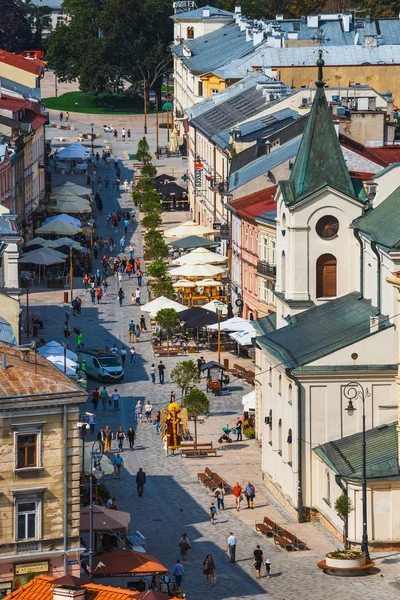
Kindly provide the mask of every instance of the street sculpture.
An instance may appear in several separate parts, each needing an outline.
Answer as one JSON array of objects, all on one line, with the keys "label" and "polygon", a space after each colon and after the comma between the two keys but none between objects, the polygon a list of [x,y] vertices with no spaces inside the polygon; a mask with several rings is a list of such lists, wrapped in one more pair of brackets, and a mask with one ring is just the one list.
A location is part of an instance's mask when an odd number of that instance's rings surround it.
[{"label": "street sculpture", "polygon": [[188,423],[188,414],[186,408],[181,408],[177,402],[171,402],[167,408],[162,409],[160,423],[160,434],[162,439],[167,435],[167,448],[173,452],[173,453],[180,448],[182,434],[186,436]]}]

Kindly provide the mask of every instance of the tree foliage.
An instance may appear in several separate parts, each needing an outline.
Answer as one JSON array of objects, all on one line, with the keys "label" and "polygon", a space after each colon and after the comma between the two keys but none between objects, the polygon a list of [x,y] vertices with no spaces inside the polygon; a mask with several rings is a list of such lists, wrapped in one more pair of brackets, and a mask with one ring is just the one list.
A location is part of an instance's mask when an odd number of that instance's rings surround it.
[{"label": "tree foliage", "polygon": [[163,296],[168,298],[172,300],[176,300],[176,294],[175,289],[173,286],[171,277],[167,276],[158,281],[154,288],[154,293],[155,297]]},{"label": "tree foliage", "polygon": [[156,279],[160,280],[166,277],[167,271],[167,266],[164,260],[157,258],[150,263],[147,267],[146,272],[147,275]]},{"label": "tree foliage", "polygon": [[170,18],[171,8],[169,3],[156,0],[90,0],[64,0],[63,7],[71,19],[69,24],[60,23],[51,36],[48,57],[49,63],[61,81],[79,80],[81,91],[93,94],[98,94],[119,89],[123,80],[130,82],[136,91],[142,90],[144,78],[149,88],[160,89],[163,76],[171,66],[171,57],[168,46],[171,42],[173,35],[173,25]]},{"label": "tree foliage", "polygon": [[171,373],[171,378],[181,390],[181,401],[185,397],[190,387],[194,386],[200,382],[200,378],[198,370],[196,363],[192,360],[186,360],[178,363]]},{"label": "tree foliage", "polygon": [[32,41],[31,23],[29,18],[28,7],[22,0],[0,0],[0,12],[1,16],[0,23],[0,48],[10,52],[21,52],[29,48]]},{"label": "tree foliage", "polygon": [[162,221],[161,217],[157,214],[153,212],[152,214],[148,214],[143,217],[142,222],[142,226],[147,229],[156,229],[162,222]]},{"label": "tree foliage", "polygon": [[145,164],[141,170],[141,174],[143,177],[150,178],[154,178],[157,174],[157,168],[150,162],[149,162]]},{"label": "tree foliage", "polygon": [[155,319],[159,325],[161,330],[165,331],[167,338],[167,346],[169,346],[169,340],[171,336],[176,330],[180,326],[180,321],[179,316],[176,310],[172,308],[166,308],[158,311],[156,315]]},{"label": "tree foliage", "polygon": [[187,409],[189,418],[192,418],[194,422],[195,434],[195,438],[194,443],[196,447],[197,444],[197,426],[198,418],[201,416],[207,417],[210,413],[210,404],[209,400],[207,396],[204,392],[197,388],[193,388],[185,398],[182,402],[182,407]]},{"label": "tree foliage", "polygon": [[156,184],[154,180],[149,178],[143,178],[138,182],[138,186],[137,187],[141,190],[145,192],[148,191],[153,190],[156,188]]},{"label": "tree foliage", "polygon": [[151,245],[150,245],[146,251],[146,258],[149,260],[153,260],[159,258],[167,258],[169,254],[169,250],[167,244],[162,240],[158,240]]},{"label": "tree foliage", "polygon": [[151,155],[149,149],[149,145],[147,141],[145,136],[143,136],[143,137],[138,143],[138,147],[135,155],[136,159],[137,160],[146,163],[150,161],[151,159]]},{"label": "tree foliage", "polygon": [[334,506],[335,510],[340,518],[344,520],[343,533],[343,537],[344,547],[346,551],[348,548],[348,518],[350,514],[354,509],[353,503],[346,493],[342,493],[336,500]]},{"label": "tree foliage", "polygon": [[152,229],[148,230],[144,237],[146,248],[150,248],[152,244],[157,243],[155,242],[163,241],[163,236],[160,231],[155,230]]}]

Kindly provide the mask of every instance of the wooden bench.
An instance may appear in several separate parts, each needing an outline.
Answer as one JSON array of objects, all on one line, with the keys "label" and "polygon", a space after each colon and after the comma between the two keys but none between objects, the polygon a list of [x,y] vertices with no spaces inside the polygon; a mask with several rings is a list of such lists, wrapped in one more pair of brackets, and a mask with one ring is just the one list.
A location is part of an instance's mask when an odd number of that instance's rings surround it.
[{"label": "wooden bench", "polygon": [[207,467],[204,472],[201,472],[197,473],[197,479],[203,483],[207,480],[212,480],[213,474],[213,472]]},{"label": "wooden bench", "polygon": [[293,534],[285,529],[281,529],[279,533],[274,536],[274,543],[283,547],[287,550],[307,550],[307,544],[300,540]]},{"label": "wooden bench", "polygon": [[243,377],[245,375],[246,371],[246,369],[240,365],[236,364],[234,364],[233,367],[236,371],[239,377]]},{"label": "wooden bench", "polygon": [[255,526],[256,530],[260,531],[260,532],[269,537],[273,537],[274,535],[278,535],[280,530],[279,526],[277,524],[267,517],[264,517],[263,522],[261,523],[256,523]]},{"label": "wooden bench", "polygon": [[243,375],[242,377],[244,381],[253,385],[255,384],[255,372],[253,371],[246,371]]},{"label": "wooden bench", "polygon": [[286,539],[286,538],[275,535],[274,538],[274,543],[277,545],[279,545],[287,550],[293,550],[295,549],[292,543]]},{"label": "wooden bench", "polygon": [[[181,450],[181,455],[190,456],[207,456],[211,454],[215,456],[216,456],[218,450],[210,448],[185,449]],[[204,483],[206,484],[207,479]]]},{"label": "wooden bench", "polygon": [[225,491],[232,491],[232,489],[230,485],[222,478],[216,473],[213,473],[213,481],[216,485],[217,488],[221,483]]}]

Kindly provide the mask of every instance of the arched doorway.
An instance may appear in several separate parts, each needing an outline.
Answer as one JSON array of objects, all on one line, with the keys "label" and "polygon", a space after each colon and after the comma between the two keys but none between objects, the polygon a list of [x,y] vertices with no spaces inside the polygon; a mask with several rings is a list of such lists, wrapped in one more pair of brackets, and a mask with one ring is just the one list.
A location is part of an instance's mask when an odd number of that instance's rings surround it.
[{"label": "arched doorway", "polygon": [[316,294],[317,298],[323,298],[336,297],[337,293],[337,260],[332,254],[323,254],[318,258],[316,268]]}]

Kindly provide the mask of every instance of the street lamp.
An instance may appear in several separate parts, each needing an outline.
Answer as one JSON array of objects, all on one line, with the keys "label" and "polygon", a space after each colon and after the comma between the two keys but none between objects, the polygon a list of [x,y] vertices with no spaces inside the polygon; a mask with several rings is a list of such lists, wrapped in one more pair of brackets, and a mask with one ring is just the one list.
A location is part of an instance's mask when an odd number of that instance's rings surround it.
[{"label": "street lamp", "polygon": [[90,123],[91,131],[91,145],[92,159],[93,161],[94,153],[94,123]]},{"label": "street lamp", "polygon": [[96,440],[92,445],[89,478],[89,512],[89,566],[90,572],[92,572],[94,548],[93,537],[93,477],[97,482],[103,476],[103,472],[101,468],[101,461],[103,454],[101,442]]},{"label": "street lamp", "polygon": [[80,436],[82,440],[82,456],[81,469],[81,473],[82,483],[84,479],[84,459],[85,445],[85,441],[86,433],[89,428],[90,427],[88,423],[84,421],[80,421],[76,424],[80,432]]},{"label": "street lamp", "polygon": [[367,462],[366,451],[366,426],[365,403],[365,399],[371,396],[367,388],[365,391],[361,384],[357,382],[349,382],[344,389],[344,396],[349,400],[348,405],[345,409],[349,416],[353,416],[356,410],[357,410],[352,401],[356,399],[361,399],[362,403],[362,505],[363,527],[361,549],[369,562],[370,558],[368,544],[367,517],[367,483],[366,466]]},{"label": "street lamp", "polygon": [[222,314],[224,306],[225,306],[224,303],[218,301],[215,303],[216,309],[216,311],[218,319],[218,363],[220,363],[221,349],[221,338],[220,321]]}]

